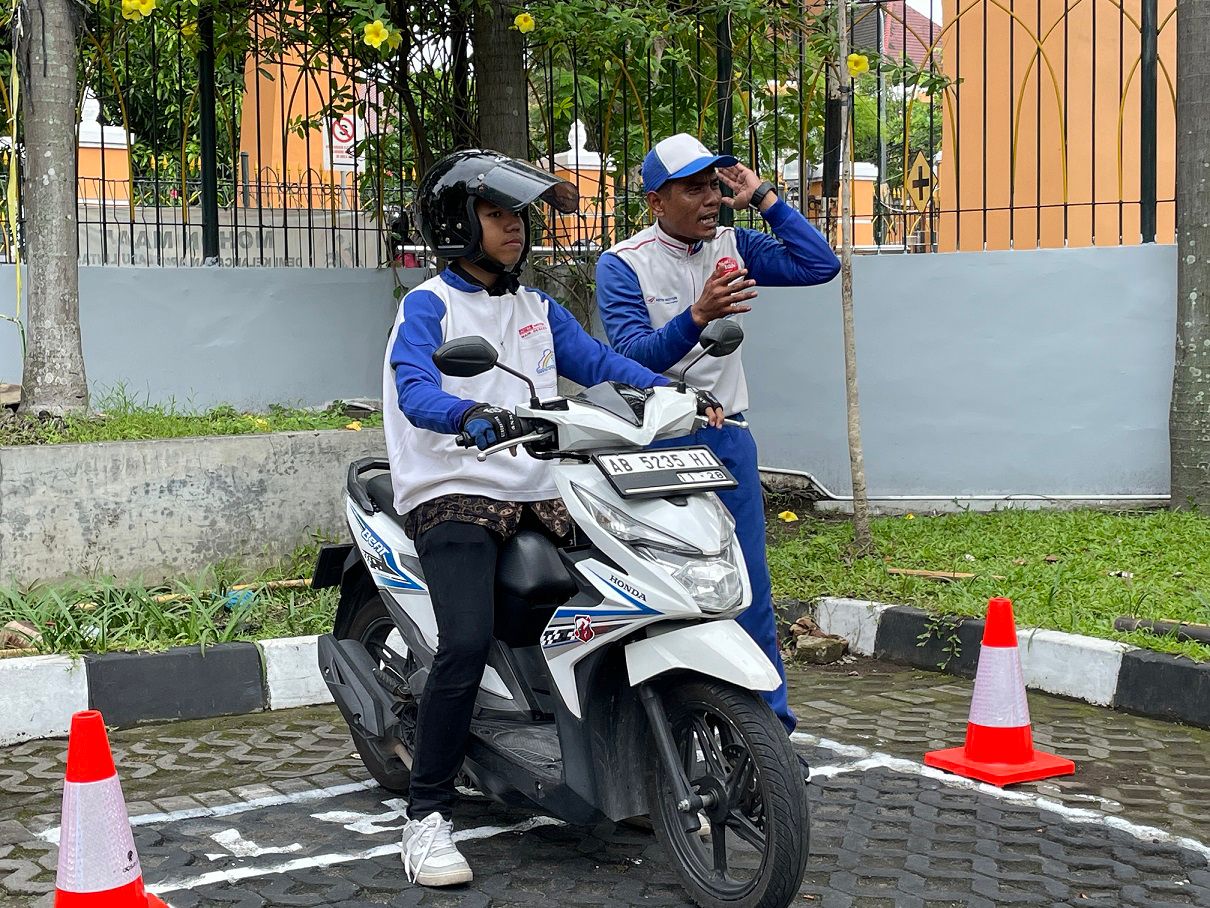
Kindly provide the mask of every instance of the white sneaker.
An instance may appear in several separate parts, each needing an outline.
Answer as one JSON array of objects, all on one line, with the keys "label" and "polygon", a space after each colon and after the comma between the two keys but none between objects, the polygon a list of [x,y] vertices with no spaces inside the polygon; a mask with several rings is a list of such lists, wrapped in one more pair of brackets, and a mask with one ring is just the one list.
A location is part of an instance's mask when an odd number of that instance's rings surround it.
[{"label": "white sneaker", "polygon": [[409,820],[402,832],[401,858],[409,881],[425,886],[437,887],[469,883],[473,877],[471,868],[452,841],[452,822],[444,820],[439,812],[434,811],[422,820]]}]

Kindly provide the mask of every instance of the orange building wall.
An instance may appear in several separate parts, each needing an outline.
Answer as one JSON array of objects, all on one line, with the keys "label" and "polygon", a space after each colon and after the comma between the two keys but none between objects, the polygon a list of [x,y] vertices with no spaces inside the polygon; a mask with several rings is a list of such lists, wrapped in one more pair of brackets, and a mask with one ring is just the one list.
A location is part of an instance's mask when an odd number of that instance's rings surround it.
[{"label": "orange building wall", "polygon": [[596,243],[608,248],[614,242],[614,180],[606,171],[602,189],[601,170],[575,170],[557,165],[553,173],[558,177],[576,184],[580,194],[580,204],[578,213],[563,214],[548,208],[553,214],[551,227],[547,232],[547,241],[555,245],[566,247],[579,243],[590,244]]},{"label": "orange building wall", "polygon": [[125,202],[129,201],[130,175],[129,150],[126,144],[116,147],[79,147],[78,152],[78,196],[79,200],[114,202]]},{"label": "orange building wall", "polygon": [[[945,0],[942,60],[946,76],[963,81],[950,87],[944,108],[938,199],[940,204],[939,249],[966,250],[1131,244],[1139,242],[1139,30],[1129,17],[1121,20],[1116,0],[1019,0],[1001,5],[985,0]],[[1175,80],[1176,39],[1175,0],[1159,0],[1159,68],[1157,102],[1157,241],[1174,241],[1175,113],[1169,79]],[[1122,0],[1127,15],[1139,22],[1140,0]],[[1037,65],[1037,34],[1047,58]],[[1066,185],[1064,179],[1064,144],[1066,148]]]},{"label": "orange building wall", "polygon": [[[304,71],[301,65],[303,48],[288,47],[282,51],[280,60],[256,60],[250,54],[245,66],[243,103],[240,130],[240,151],[247,154],[252,195],[250,206],[337,209],[355,205],[351,176],[345,181],[350,188],[341,191],[342,173],[329,171],[325,166],[323,127],[311,128],[302,136],[288,125],[301,119],[310,120],[323,109],[329,97],[327,69]],[[343,90],[347,89],[350,79],[333,65],[331,80]],[[262,17],[259,27],[261,35],[274,31],[273,17]],[[255,197],[258,175],[261,186],[260,198]]]}]

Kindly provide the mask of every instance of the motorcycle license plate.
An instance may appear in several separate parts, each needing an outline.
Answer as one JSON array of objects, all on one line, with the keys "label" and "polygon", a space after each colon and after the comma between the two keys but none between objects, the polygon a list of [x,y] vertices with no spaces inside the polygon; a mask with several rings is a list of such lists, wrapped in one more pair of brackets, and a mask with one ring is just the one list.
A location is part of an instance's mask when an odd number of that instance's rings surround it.
[{"label": "motorcycle license plate", "polygon": [[594,455],[593,460],[621,497],[650,497],[735,488],[739,484],[726,467],[707,446],[664,449],[639,453],[603,454]]}]

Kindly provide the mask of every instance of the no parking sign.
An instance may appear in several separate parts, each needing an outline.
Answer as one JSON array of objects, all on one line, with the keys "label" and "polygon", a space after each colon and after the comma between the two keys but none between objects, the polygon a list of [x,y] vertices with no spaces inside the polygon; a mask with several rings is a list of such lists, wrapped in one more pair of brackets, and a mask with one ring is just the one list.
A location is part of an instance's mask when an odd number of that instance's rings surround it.
[{"label": "no parking sign", "polygon": [[325,142],[325,165],[328,170],[340,170],[353,171],[356,162],[355,146],[357,141],[365,137],[365,125],[350,111],[338,117],[330,118],[324,134]]}]

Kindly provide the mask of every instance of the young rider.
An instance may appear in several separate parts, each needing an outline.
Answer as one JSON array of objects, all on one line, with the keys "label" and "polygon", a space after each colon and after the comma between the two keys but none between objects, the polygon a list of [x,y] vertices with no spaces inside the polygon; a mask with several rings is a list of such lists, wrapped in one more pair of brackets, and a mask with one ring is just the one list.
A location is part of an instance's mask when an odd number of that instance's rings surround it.
[{"label": "young rider", "polygon": [[[424,176],[418,191],[419,228],[426,243],[449,266],[404,296],[387,348],[384,379],[385,426],[396,512],[405,515],[405,532],[414,539],[438,625],[438,649],[419,704],[402,859],[410,879],[423,885],[440,886],[469,882],[473,872],[451,839],[456,776],[463,762],[473,709],[493,634],[495,568],[499,547],[525,523],[560,539],[572,524],[545,462],[515,448],[513,457],[497,456],[479,464],[472,451],[454,444],[458,434],[470,436],[480,450],[525,435],[527,430],[512,410],[530,399],[525,383],[498,369],[468,379],[441,375],[432,361],[433,352],[446,340],[479,334],[498,347],[501,361],[530,377],[542,398],[555,396],[560,373],[587,387],[609,379],[644,388],[668,383],[665,378],[615,352],[586,333],[570,313],[543,292],[519,285],[518,276],[529,249],[529,207],[540,200],[566,213],[577,209],[578,193],[572,184],[496,152],[473,150],[447,155]],[[719,426],[723,412],[711,395],[699,395],[700,411]]]}]

